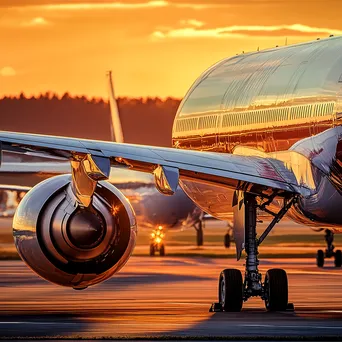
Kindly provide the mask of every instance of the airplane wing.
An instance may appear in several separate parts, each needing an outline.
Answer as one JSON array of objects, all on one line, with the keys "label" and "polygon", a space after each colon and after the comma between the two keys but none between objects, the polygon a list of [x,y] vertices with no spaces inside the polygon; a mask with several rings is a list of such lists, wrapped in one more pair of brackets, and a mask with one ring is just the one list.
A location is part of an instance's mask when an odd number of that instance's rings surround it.
[{"label": "airplane wing", "polygon": [[14,185],[0,184],[0,192],[1,190],[6,191],[13,191],[28,192],[31,188],[31,187],[16,185]]},{"label": "airplane wing", "polygon": [[244,156],[211,152],[203,152],[186,150],[119,143],[62,137],[49,136],[1,131],[0,135],[1,149],[7,151],[13,151],[37,155],[59,157],[71,160],[77,155],[89,155],[93,157],[108,158],[111,165],[145,172],[154,173],[159,166],[179,171],[179,179],[193,179],[211,184],[224,185],[234,189],[242,182],[267,188],[280,190],[305,196],[310,194],[310,189],[298,180],[287,164],[274,158],[265,158],[257,156]]},{"label": "airplane wing", "polygon": [[5,172],[17,174],[24,176],[30,174],[51,174],[51,176],[61,174],[70,173],[71,171],[70,163],[64,161],[58,162],[52,162],[48,160],[46,162],[42,161],[43,162],[9,162],[1,164],[1,173],[5,173]]}]

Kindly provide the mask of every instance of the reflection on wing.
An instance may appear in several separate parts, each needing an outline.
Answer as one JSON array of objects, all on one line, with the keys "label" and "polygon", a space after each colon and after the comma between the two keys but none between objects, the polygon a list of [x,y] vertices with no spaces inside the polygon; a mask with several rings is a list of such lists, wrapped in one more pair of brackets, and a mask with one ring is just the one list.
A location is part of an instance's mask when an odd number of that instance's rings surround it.
[{"label": "reflection on wing", "polygon": [[109,158],[113,166],[129,168],[135,170],[152,173],[160,165],[179,169],[180,180],[194,179],[205,183],[218,184],[235,188],[242,182],[249,184],[254,184],[268,188],[306,195],[310,194],[310,189],[303,184],[299,184],[293,172],[282,161],[258,156],[246,156],[205,152],[201,152],[137,145],[69,138],[7,132],[0,132],[0,138],[3,150],[19,151],[28,153],[32,152],[44,155],[63,157],[71,160],[77,155],[84,155],[88,154]]},{"label": "reflection on wing", "polygon": [[24,192],[28,192],[31,188],[32,187],[16,185],[12,185],[0,184],[0,190],[3,191],[11,191]]}]

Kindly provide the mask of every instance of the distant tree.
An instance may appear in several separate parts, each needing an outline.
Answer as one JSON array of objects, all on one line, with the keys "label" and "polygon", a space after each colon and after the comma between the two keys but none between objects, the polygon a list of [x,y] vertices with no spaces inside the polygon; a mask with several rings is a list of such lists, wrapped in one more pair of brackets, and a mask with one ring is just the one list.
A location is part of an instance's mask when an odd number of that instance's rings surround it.
[{"label": "distant tree", "polygon": [[[92,139],[111,140],[111,119],[108,101],[101,98],[94,97],[89,99],[85,96],[72,96],[67,92],[60,97],[55,93],[49,92],[33,97],[26,98],[23,92],[18,96],[8,96],[0,99],[0,112],[2,116],[0,123],[0,130],[11,130],[35,133],[72,136]],[[170,146],[172,125],[180,100],[169,97],[165,99],[148,97],[149,98],[137,98],[119,97],[117,101],[122,120],[125,141],[131,143],[137,143],[164,146]]]},{"label": "distant tree", "polygon": [[67,100],[71,99],[71,97],[69,93],[67,92],[65,92],[62,97],[61,100]]}]

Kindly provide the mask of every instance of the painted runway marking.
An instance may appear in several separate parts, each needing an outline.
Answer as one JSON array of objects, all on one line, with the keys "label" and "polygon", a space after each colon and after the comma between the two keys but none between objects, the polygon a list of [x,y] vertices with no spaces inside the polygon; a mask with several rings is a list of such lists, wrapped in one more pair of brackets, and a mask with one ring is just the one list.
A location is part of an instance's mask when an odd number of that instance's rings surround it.
[{"label": "painted runway marking", "polygon": [[342,329],[342,326],[338,327],[334,326],[323,326],[301,325],[283,325],[279,324],[275,325],[255,324],[242,324],[237,326],[246,327],[254,327],[273,328],[292,328],[290,329],[298,328],[302,328],[309,329],[307,328],[314,329],[338,329],[338,328]]},{"label": "painted runway marking", "polygon": [[71,325],[78,324],[80,323],[72,322],[37,322],[13,321],[3,322],[3,320],[0,324],[27,324],[44,325],[49,325],[53,324],[58,325]]},{"label": "painted runway marking", "polygon": [[[137,322],[131,323],[125,323],[115,322],[111,321],[110,323],[117,325],[124,326],[145,326],[143,327],[152,326],[187,326],[190,324],[186,323],[171,323],[167,322],[163,323],[135,323]],[[74,325],[85,324],[85,322],[69,322],[71,323],[65,322],[29,322],[21,321],[23,322],[15,321],[10,321],[8,322],[0,322],[0,325],[6,325],[10,324],[17,325],[15,324],[20,324],[47,325]],[[100,323],[105,324],[103,323],[108,323],[107,321],[103,322],[94,321],[89,323]]]}]

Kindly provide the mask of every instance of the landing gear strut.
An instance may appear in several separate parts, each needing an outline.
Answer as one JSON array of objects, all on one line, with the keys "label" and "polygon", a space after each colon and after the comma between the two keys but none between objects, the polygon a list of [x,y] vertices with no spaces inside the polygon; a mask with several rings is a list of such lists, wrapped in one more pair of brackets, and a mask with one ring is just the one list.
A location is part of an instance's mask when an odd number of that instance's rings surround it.
[{"label": "landing gear strut", "polygon": [[325,258],[329,258],[334,257],[334,261],[335,267],[341,267],[342,265],[342,254],[341,250],[335,250],[334,251],[335,247],[333,244],[334,238],[334,234],[331,230],[327,229],[325,231],[325,238],[327,245],[327,247],[324,254],[323,250],[318,250],[317,252],[316,259],[316,263],[318,267],[323,267],[324,265]]},{"label": "landing gear strut", "polygon": [[231,244],[231,233],[232,227],[231,223],[228,223],[228,228],[227,232],[224,236],[224,244],[225,248],[230,248]]},{"label": "landing gear strut", "polygon": [[203,246],[203,239],[204,241],[203,232],[203,225],[201,220],[194,225],[194,227],[196,231],[196,242],[198,247],[201,246]]},{"label": "landing gear strut", "polygon": [[[243,302],[254,296],[260,297],[265,302],[265,306],[268,311],[284,311],[288,309],[293,309],[293,305],[288,303],[288,282],[286,272],[281,269],[271,269],[267,271],[264,282],[262,282],[262,276],[258,269],[259,262],[258,257],[258,247],[274,226],[285,214],[294,202],[294,197],[288,200],[284,198],[284,207],[276,214],[268,210],[265,205],[266,201],[263,205],[257,204],[256,196],[249,194],[243,194],[244,208],[244,225],[246,261],[244,279],[243,281],[241,271],[236,269],[226,269],[221,272],[219,279],[219,303],[213,303],[210,311],[232,311],[234,312],[241,311]],[[257,208],[264,210],[274,216],[274,218],[268,227],[258,240],[256,234],[257,212]]]}]

